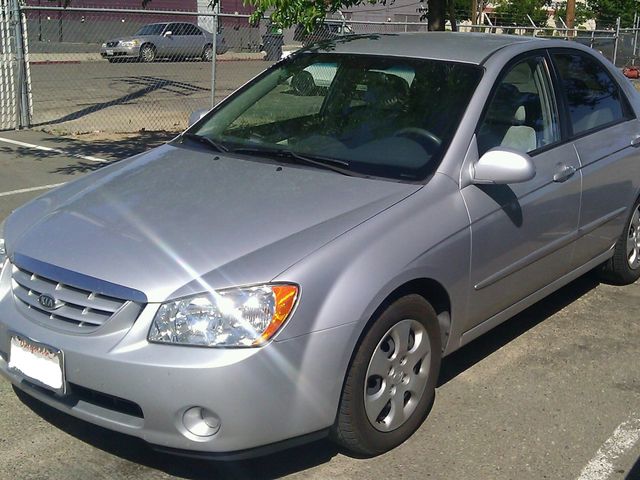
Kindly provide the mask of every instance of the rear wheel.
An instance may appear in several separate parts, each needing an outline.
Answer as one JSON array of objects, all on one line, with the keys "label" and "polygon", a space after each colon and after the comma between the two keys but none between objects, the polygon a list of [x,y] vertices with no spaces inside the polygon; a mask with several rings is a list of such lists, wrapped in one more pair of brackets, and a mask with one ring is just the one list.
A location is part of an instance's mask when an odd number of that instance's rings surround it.
[{"label": "rear wheel", "polygon": [[334,440],[348,450],[359,455],[369,456],[378,455],[399,445],[412,435],[426,418],[433,402],[441,357],[441,347],[437,316],[430,304],[419,295],[409,295],[394,302],[381,314],[364,336],[355,354],[344,384],[338,415],[332,433]]},{"label": "rear wheel", "polygon": [[141,46],[139,55],[139,59],[143,62],[150,63],[154,61],[156,57],[156,50],[154,46],[150,44],[146,44]]},{"label": "rear wheel", "polygon": [[601,273],[602,278],[605,282],[620,285],[627,285],[633,283],[640,278],[640,199],[637,199],[633,206],[622,234],[616,243],[613,257],[603,265]]}]

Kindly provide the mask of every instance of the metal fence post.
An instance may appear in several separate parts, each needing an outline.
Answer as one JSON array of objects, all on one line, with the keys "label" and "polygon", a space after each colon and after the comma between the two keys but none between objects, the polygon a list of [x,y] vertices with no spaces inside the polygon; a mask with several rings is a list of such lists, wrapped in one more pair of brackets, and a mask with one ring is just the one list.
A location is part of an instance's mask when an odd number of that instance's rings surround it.
[{"label": "metal fence post", "polygon": [[632,64],[635,65],[635,62],[637,53],[638,33],[638,29],[640,26],[640,16],[636,13],[634,20],[634,34],[633,47],[632,60]]},{"label": "metal fence post", "polygon": [[620,29],[621,19],[619,16],[616,21],[616,28],[615,39],[613,57],[612,62],[614,65],[616,64],[620,34]]},{"label": "metal fence post", "polygon": [[24,38],[23,25],[21,18],[22,13],[20,9],[19,0],[11,0],[11,5],[12,17],[11,21],[15,40],[17,71],[17,83],[19,90],[19,94],[17,114],[18,128],[26,128],[30,127],[30,114],[29,99],[28,82],[25,63],[25,52],[23,38]]},{"label": "metal fence post", "polygon": [[212,35],[213,51],[211,67],[211,107],[213,108],[216,103],[215,99],[216,85],[216,74],[217,52],[217,43],[219,23],[220,3],[221,2],[217,1],[214,7],[213,16],[213,30]]}]

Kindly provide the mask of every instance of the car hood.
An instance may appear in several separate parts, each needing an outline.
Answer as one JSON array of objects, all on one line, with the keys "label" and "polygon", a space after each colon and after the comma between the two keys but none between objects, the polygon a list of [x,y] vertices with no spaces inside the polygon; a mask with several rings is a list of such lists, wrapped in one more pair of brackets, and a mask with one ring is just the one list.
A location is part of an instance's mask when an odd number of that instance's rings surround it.
[{"label": "car hood", "polygon": [[165,145],[140,156],[109,166],[40,197],[17,210],[9,217],[5,226],[5,237],[9,255],[24,257],[143,292],[149,301],[161,301],[210,288],[222,288],[270,281],[287,268],[333,239],[418,190],[421,186],[381,180],[344,176],[334,172],[293,165],[278,165],[254,159],[219,155],[182,146]]}]

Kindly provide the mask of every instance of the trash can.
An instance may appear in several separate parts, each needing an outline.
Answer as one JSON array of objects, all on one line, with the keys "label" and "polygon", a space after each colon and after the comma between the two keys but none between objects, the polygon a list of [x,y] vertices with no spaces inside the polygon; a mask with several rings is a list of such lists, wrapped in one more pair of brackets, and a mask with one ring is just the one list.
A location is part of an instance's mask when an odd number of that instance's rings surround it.
[{"label": "trash can", "polygon": [[264,49],[266,53],[265,60],[270,61],[277,61],[281,59],[282,55],[282,49],[284,42],[284,37],[282,33],[273,33],[269,32],[263,35],[263,41]]}]

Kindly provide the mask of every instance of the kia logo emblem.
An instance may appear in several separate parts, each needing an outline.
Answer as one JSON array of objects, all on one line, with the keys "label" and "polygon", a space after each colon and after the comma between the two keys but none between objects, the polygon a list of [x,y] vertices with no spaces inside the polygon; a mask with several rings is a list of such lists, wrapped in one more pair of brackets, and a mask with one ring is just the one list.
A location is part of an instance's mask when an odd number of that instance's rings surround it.
[{"label": "kia logo emblem", "polygon": [[40,305],[44,308],[48,310],[53,310],[57,308],[57,302],[55,298],[50,295],[46,294],[43,294],[39,296],[38,301]]}]

